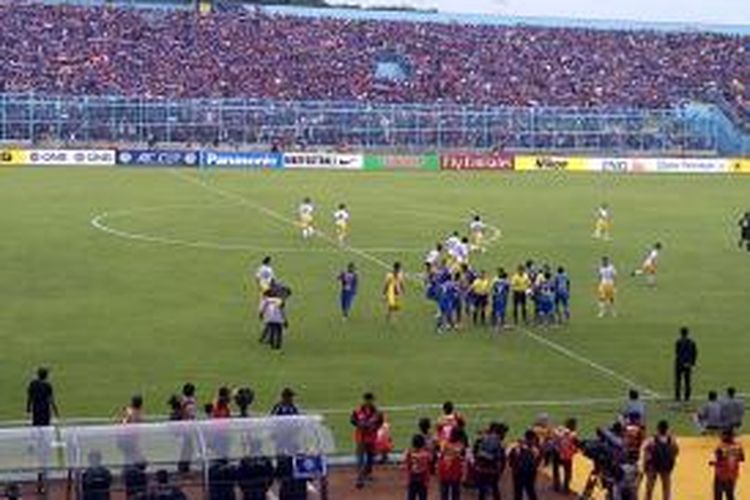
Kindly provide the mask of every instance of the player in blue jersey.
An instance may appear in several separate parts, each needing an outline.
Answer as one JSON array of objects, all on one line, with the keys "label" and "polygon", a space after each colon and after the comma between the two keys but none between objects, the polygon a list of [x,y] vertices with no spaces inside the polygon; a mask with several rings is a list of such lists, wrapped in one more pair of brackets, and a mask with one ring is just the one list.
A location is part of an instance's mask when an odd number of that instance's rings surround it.
[{"label": "player in blue jersey", "polygon": [[350,262],[347,266],[346,270],[340,273],[337,278],[341,286],[340,295],[340,304],[343,318],[348,320],[351,308],[358,289],[358,276],[354,262]]},{"label": "player in blue jersey", "polygon": [[503,268],[499,268],[497,276],[492,285],[492,308],[491,325],[499,332],[505,325],[506,317],[507,301],[510,289],[510,282],[507,274]]},{"label": "player in blue jersey", "polygon": [[538,316],[538,320],[541,325],[551,325],[554,321],[554,300],[555,298],[553,289],[552,276],[549,271],[545,271],[541,275],[544,279],[538,279],[539,282],[536,299]]},{"label": "player in blue jersey", "polygon": [[457,316],[460,311],[459,288],[460,274],[453,276],[448,276],[445,280],[440,283],[438,295],[439,315],[437,325],[438,332],[456,328],[457,324]]},{"label": "player in blue jersey", "polygon": [[555,313],[558,322],[562,324],[568,322],[570,318],[570,309],[569,305],[570,297],[570,280],[568,275],[564,268],[561,266],[557,268],[557,272],[553,279],[554,300],[555,308]]}]

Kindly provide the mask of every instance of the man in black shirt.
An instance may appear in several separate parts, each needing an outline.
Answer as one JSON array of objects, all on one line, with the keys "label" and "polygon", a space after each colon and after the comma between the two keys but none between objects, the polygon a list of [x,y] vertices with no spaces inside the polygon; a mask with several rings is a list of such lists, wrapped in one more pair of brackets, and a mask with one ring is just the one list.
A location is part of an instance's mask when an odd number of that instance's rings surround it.
[{"label": "man in black shirt", "polygon": [[82,476],[82,480],[83,500],[110,500],[110,489],[112,482],[112,475],[110,471],[102,465],[102,456],[100,452],[96,450],[89,453],[88,458],[89,462],[89,466],[84,472]]},{"label": "man in black shirt", "polygon": [[37,378],[31,381],[27,390],[27,401],[26,410],[31,416],[33,426],[50,426],[52,413],[57,418],[59,414],[54,398],[52,385],[47,380],[49,373],[46,368],[40,367],[37,371]]},{"label": "man in black shirt", "polygon": [[294,402],[295,392],[288,387],[283,389],[280,400],[277,404],[275,404],[270,413],[273,416],[288,416],[299,415],[299,411]]},{"label": "man in black shirt", "polygon": [[675,400],[679,402],[683,397],[682,387],[684,381],[684,401],[689,401],[691,394],[691,378],[692,370],[696,363],[698,353],[696,344],[689,336],[689,331],[687,327],[680,328],[680,336],[675,345]]},{"label": "man in black shirt", "polygon": [[741,248],[744,247],[750,252],[750,211],[746,211],[743,215],[738,224],[740,228],[740,236],[739,245]]}]

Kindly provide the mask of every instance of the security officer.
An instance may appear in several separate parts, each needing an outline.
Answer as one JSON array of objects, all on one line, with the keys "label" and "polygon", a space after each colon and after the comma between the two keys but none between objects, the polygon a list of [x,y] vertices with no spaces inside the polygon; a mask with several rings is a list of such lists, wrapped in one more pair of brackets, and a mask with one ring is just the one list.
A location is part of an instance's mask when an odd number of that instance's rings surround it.
[{"label": "security officer", "polygon": [[680,328],[680,336],[675,345],[675,400],[679,402],[683,397],[682,387],[684,381],[684,401],[689,401],[691,394],[691,380],[692,370],[696,363],[698,354],[696,343],[689,337],[689,331],[687,327]]}]

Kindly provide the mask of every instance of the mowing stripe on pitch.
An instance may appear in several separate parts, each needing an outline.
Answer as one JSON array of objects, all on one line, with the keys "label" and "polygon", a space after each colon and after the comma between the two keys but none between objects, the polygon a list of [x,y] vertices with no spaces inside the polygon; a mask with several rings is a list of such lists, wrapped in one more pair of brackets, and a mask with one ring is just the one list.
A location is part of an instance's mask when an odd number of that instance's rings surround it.
[{"label": "mowing stripe on pitch", "polygon": [[[613,370],[546,338],[525,329],[520,330],[527,337],[569,358],[585,365],[610,379],[615,380],[632,388],[638,388],[648,395],[655,397],[660,396],[657,392],[635,382],[631,379],[618,373]],[[169,171],[177,177],[201,187],[227,199],[234,200],[242,204],[256,209],[267,215],[276,219],[296,226],[295,221],[271,209],[248,200],[239,194],[210,185],[200,180],[174,170]],[[320,237],[339,248],[349,251],[365,259],[370,261],[387,270],[391,269],[391,265],[375,256],[349,245],[339,246],[338,242],[323,232],[317,231]],[[497,232],[499,237],[499,229],[495,228]]]}]

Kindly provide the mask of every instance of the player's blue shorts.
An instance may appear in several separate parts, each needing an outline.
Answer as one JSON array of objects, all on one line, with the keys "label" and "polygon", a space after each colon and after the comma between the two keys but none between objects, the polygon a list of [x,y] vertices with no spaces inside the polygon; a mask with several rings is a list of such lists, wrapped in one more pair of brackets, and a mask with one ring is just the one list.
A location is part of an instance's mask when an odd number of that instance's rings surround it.
[{"label": "player's blue shorts", "polygon": [[555,297],[555,304],[558,308],[559,307],[567,308],[569,304],[569,300],[570,298],[569,294],[556,294]]},{"label": "player's blue shorts", "polygon": [[347,315],[352,306],[356,293],[352,291],[342,291],[340,297],[340,302],[342,311]]}]

